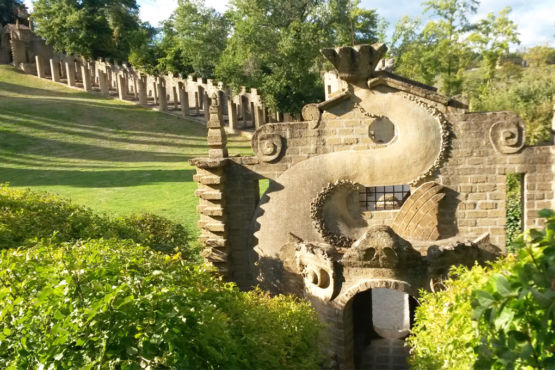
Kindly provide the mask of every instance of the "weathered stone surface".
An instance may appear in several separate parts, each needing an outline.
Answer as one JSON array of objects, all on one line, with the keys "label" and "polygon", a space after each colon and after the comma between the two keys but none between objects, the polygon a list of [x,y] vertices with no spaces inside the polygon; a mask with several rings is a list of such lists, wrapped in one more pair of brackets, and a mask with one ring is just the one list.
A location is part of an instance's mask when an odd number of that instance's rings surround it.
[{"label": "weathered stone surface", "polygon": [[[526,227],[542,226],[536,212],[543,207],[555,208],[555,146],[527,147],[523,141],[524,133],[520,119],[510,112],[468,113],[464,102],[438,94],[434,88],[374,68],[385,49],[375,45],[333,49],[323,51],[338,69],[337,91],[326,91],[327,101],[306,107],[302,117],[308,121],[261,124],[268,118],[260,102],[247,97],[246,88],[228,104],[228,116],[236,108],[238,125],[257,124],[252,141],[254,156],[224,158],[221,112],[215,110],[208,124],[209,157],[190,160],[198,169],[200,226],[207,259],[246,289],[256,283],[275,293],[290,293],[308,297],[322,318],[330,323],[330,336],[336,339],[332,347],[337,357],[339,368],[351,368],[353,363],[353,337],[359,323],[355,322],[354,302],[369,290],[385,288],[398,291],[401,310],[376,328],[384,335],[405,335],[407,328],[406,313],[407,294],[417,298],[419,289],[436,290],[452,264],[470,265],[498,257],[505,249],[506,175],[512,173],[525,174],[523,188],[523,222]],[[262,179],[270,179],[261,197]],[[388,307],[374,303],[381,314]]]}]

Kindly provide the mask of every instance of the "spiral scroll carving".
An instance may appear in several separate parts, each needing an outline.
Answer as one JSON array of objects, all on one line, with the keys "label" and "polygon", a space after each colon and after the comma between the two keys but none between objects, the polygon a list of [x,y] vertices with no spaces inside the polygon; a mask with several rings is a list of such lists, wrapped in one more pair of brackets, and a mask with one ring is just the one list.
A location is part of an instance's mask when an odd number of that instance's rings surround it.
[{"label": "spiral scroll carving", "polygon": [[524,128],[520,123],[516,116],[514,119],[507,121],[500,121],[493,124],[490,129],[490,140],[497,152],[504,154],[512,154],[517,152],[523,147],[525,142],[524,137]]},{"label": "spiral scroll carving", "polygon": [[282,151],[283,147],[282,137],[280,135],[273,133],[264,133],[254,137],[253,144],[254,150],[256,154],[262,161],[266,162],[270,162],[276,160],[280,155]]}]

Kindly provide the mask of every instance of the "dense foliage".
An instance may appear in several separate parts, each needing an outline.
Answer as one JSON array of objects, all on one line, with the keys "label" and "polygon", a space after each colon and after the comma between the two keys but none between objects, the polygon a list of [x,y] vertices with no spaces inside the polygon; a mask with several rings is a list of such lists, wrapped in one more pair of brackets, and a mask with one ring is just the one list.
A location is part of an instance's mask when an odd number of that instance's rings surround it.
[{"label": "dense foliage", "polygon": [[508,174],[506,184],[507,188],[506,211],[506,247],[509,252],[515,252],[513,241],[521,234],[522,230],[522,176],[518,174]]},{"label": "dense foliage", "polygon": [[161,368],[317,368],[321,360],[319,349],[320,325],[314,312],[309,305],[290,297],[280,296],[271,298],[258,291],[242,293],[232,284],[225,284],[209,269],[198,263],[198,251],[187,246],[187,236],[183,228],[160,217],[149,215],[115,219],[96,215],[87,209],[50,195],[11,189],[6,186],[0,189],[0,368]]},{"label": "dense foliage", "polygon": [[317,368],[320,359],[318,350],[319,322],[309,305],[284,296],[269,298],[258,292],[243,293],[230,284],[225,284],[202,266],[189,264],[179,257],[160,254],[129,241],[107,240],[91,240],[86,242],[60,243],[42,242],[31,248],[2,250],[0,256],[0,367],[5,368],[203,368]]},{"label": "dense foliage", "polygon": [[359,8],[359,1],[343,0],[318,1],[312,0],[271,0],[267,1],[255,0],[233,0],[227,14],[233,24],[233,32],[216,68],[216,76],[236,89],[242,85],[259,88],[266,104],[270,108],[284,112],[298,113],[305,104],[323,99],[323,87],[321,77],[324,61],[320,54],[320,48],[348,44],[366,43],[377,41],[378,27],[378,18],[375,11]]},{"label": "dense foliage", "polygon": [[555,212],[544,210],[540,214],[548,219],[546,227],[543,231],[531,230],[516,241],[518,252],[516,263],[509,270],[493,275],[482,289],[475,289],[472,295],[472,301],[474,320],[478,321],[480,344],[473,349],[479,354],[475,367],[483,368],[504,369],[513,367],[547,369],[555,369]]},{"label": "dense foliage", "polygon": [[44,193],[37,193],[26,190],[16,190],[3,185],[0,189],[0,249],[32,246],[40,239],[45,238],[57,242],[67,242],[81,239],[104,238],[111,238],[128,239],[162,252],[172,253],[177,249],[185,259],[198,260],[198,250],[188,246],[188,236],[183,226],[156,215],[137,215],[121,218],[111,218],[93,213],[90,209],[73,204],[57,196]]},{"label": "dense foliage", "polygon": [[135,0],[86,0],[82,1],[74,0],[37,0],[34,4],[34,10],[32,16],[37,25],[36,32],[46,40],[56,51],[83,56],[89,58],[114,58],[126,61],[133,48],[141,48],[154,33],[148,24],[141,24],[138,15],[138,6]]},{"label": "dense foliage", "polygon": [[0,0],[0,28],[7,24],[14,23],[18,20],[22,21],[27,24],[26,20],[27,10],[22,0]]},{"label": "dense foliage", "polygon": [[548,65],[533,67],[522,67],[507,61],[498,70],[494,78],[484,90],[479,89],[482,80],[480,70],[466,72],[465,93],[470,99],[471,109],[475,111],[492,111],[507,110],[516,112],[526,123],[526,142],[530,145],[536,145],[550,141],[551,123],[553,115],[553,100],[555,92],[555,65]]},{"label": "dense foliage", "polygon": [[555,213],[545,210],[540,214],[547,218],[545,231],[531,230],[516,241],[517,256],[513,255],[503,258],[488,267],[476,266],[471,269],[460,267],[452,269],[453,278],[445,282],[446,291],[432,293],[421,292],[421,306],[416,310],[415,325],[408,340],[411,350],[411,366],[416,369],[489,368],[501,369],[510,368],[553,368],[555,364],[553,346],[555,336]]}]

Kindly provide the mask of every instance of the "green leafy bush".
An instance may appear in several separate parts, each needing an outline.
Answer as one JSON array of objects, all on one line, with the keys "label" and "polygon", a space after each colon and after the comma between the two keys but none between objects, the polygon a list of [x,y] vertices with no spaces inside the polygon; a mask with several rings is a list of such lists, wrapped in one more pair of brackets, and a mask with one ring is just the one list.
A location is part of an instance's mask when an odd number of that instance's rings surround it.
[{"label": "green leafy bush", "polygon": [[519,251],[518,256],[512,255],[502,258],[486,267],[476,265],[472,268],[456,267],[451,270],[451,278],[445,282],[445,290],[433,293],[421,292],[420,307],[416,309],[415,324],[407,341],[411,349],[411,368],[418,369],[520,368],[555,368],[554,350],[555,334],[555,214],[551,211],[542,211],[541,215],[547,217],[546,229],[542,232],[530,230],[528,237],[520,236],[517,240],[514,249]]},{"label": "green leafy bush", "polygon": [[507,182],[506,219],[506,247],[509,252],[515,252],[513,241],[522,233],[522,205],[521,192],[522,180],[520,174],[507,174]]},{"label": "green leafy bush", "polygon": [[497,369],[518,368],[555,369],[555,212],[545,210],[540,214],[547,218],[547,228],[543,231],[531,230],[517,240],[518,259],[510,271],[503,271],[492,276],[484,287],[473,292],[472,301],[474,317],[479,323],[479,345],[475,346],[478,357],[475,367]]},{"label": "green leafy bush", "polygon": [[476,71],[468,72],[465,93],[469,96],[472,110],[477,111],[495,111],[506,110],[515,112],[526,122],[526,144],[533,145],[549,142],[550,136],[551,121],[553,116],[553,100],[555,88],[555,69],[553,65],[534,68],[525,68],[517,67],[516,71],[511,70],[515,67],[510,65],[510,70],[504,68],[499,71],[498,77],[482,94],[477,87]]},{"label": "green leafy bush", "polygon": [[420,306],[416,309],[415,318],[415,323],[407,340],[408,344],[411,348],[410,364],[412,369],[467,369],[471,368],[477,357],[474,351],[474,346],[479,344],[476,330],[471,319],[472,315],[471,296],[473,288],[483,286],[494,273],[510,267],[513,262],[512,257],[498,261],[488,268],[477,265],[470,269],[462,266],[452,268],[450,279],[444,282],[446,290],[437,292],[428,292],[422,291],[420,297]]},{"label": "green leafy bush", "polygon": [[188,234],[182,225],[176,224],[162,217],[148,214],[121,218],[112,218],[98,215],[88,208],[76,205],[55,195],[33,192],[29,190],[20,190],[2,186],[0,190],[0,249],[6,248],[23,247],[32,245],[42,238],[47,238],[62,242],[93,238],[109,238],[130,239],[141,244],[163,252],[172,252],[177,248],[185,259],[198,259],[198,249],[188,247]]},{"label": "green leafy bush", "polygon": [[142,367],[161,368],[318,368],[320,359],[318,349],[320,325],[310,305],[285,296],[270,298],[257,291],[244,293],[231,284],[224,283],[203,267],[187,262],[177,256],[164,255],[129,241],[99,239],[60,244],[43,242],[24,249],[5,249],[0,251],[0,368],[137,368]]}]

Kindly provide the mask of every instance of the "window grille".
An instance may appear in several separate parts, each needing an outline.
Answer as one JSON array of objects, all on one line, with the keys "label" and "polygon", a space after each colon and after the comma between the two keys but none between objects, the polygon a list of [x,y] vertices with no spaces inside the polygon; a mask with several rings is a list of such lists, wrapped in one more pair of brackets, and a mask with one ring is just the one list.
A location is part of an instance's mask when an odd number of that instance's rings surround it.
[{"label": "window grille", "polygon": [[410,185],[391,185],[389,186],[365,187],[360,191],[360,204],[363,209],[371,211],[392,210],[399,209],[407,198],[410,196]]}]

